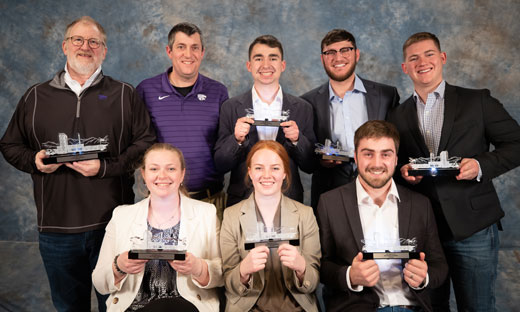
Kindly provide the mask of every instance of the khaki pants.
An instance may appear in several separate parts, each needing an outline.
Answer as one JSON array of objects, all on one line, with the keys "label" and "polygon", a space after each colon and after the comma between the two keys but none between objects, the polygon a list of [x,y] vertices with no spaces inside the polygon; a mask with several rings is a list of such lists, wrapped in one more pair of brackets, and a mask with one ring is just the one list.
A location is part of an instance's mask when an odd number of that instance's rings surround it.
[{"label": "khaki pants", "polygon": [[[217,214],[217,216],[221,222],[223,218],[223,211],[225,207],[226,203],[227,194],[223,191],[221,191],[212,195],[211,196],[208,189],[208,197],[199,200],[215,205]],[[189,192],[190,196],[191,195],[199,192]]]}]

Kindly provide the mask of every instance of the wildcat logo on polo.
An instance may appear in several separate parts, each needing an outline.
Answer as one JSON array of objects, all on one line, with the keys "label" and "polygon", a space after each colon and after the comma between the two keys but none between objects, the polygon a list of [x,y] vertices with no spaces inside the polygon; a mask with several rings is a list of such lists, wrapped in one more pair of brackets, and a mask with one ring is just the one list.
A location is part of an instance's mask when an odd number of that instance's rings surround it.
[{"label": "wildcat logo on polo", "polygon": [[204,94],[198,94],[197,96],[200,102],[201,101],[206,101],[204,100],[208,97]]}]

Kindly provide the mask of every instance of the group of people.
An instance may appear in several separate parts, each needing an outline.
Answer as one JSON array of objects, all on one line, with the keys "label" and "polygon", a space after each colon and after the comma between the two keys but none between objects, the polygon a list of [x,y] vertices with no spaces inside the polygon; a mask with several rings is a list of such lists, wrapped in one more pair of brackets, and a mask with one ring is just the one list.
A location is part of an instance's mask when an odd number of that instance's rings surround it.
[{"label": "group of people", "polygon": [[[504,214],[491,179],[520,165],[520,127],[488,90],[468,89],[447,84],[442,75],[447,56],[434,33],[415,33],[404,42],[402,70],[414,83],[414,94],[400,105],[397,88],[361,78],[354,72],[361,55],[353,35],[344,29],[332,29],[321,41],[321,60],[329,81],[299,97],[283,92],[278,80],[286,67],[282,44],[272,35],[259,36],[250,45],[246,66],[254,81],[251,90],[229,99],[226,86],[199,73],[200,64],[206,52],[201,30],[191,23],[179,23],[170,30],[166,52],[173,65],[164,73],[141,82],[137,88],[104,75],[100,68],[108,49],[104,28],[91,17],[81,17],[67,26],[62,46],[67,62],[52,80],[32,86],[22,97],[0,143],[0,149],[8,163],[32,175],[38,223],[40,251],[50,284],[53,303],[58,311],[89,311],[91,288],[94,283],[100,311],[153,311],[177,309],[184,311],[237,311],[318,311],[315,290],[323,283],[323,302],[327,311],[449,311],[450,280],[453,285],[459,311],[494,311],[500,222]],[[57,141],[58,133],[108,139],[108,157],[46,165],[45,142]],[[176,242],[185,238],[187,248],[185,260],[130,260],[128,253],[147,230]],[[410,176],[409,158],[428,157],[444,151],[462,158],[457,177]],[[364,260],[362,250],[369,244],[413,239],[420,259],[402,260]],[[260,229],[273,230],[287,227],[297,229],[299,246],[283,243],[276,247],[259,245],[250,250],[245,249],[246,233]],[[350,152],[348,160],[325,160],[314,153],[315,145],[328,139]],[[137,166],[149,196],[134,205],[133,174]],[[312,174],[311,207],[303,206],[303,189],[298,170]],[[277,121],[284,114],[289,116],[277,126],[255,124],[255,120]],[[224,191],[224,173],[231,172],[228,189]],[[225,299],[218,297],[223,286]]]}]

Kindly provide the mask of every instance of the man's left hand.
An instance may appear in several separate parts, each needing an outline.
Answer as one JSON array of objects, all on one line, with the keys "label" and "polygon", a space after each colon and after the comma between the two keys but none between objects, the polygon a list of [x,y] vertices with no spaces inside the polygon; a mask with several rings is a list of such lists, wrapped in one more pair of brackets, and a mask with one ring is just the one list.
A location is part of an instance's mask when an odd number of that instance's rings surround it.
[{"label": "man's left hand", "polygon": [[422,252],[420,252],[420,259],[412,259],[407,262],[403,271],[403,275],[405,280],[411,287],[418,288],[422,285],[426,278],[428,270],[428,266],[425,260],[425,254]]},{"label": "man's left hand", "polygon": [[280,125],[282,128],[286,138],[292,142],[292,143],[296,143],[298,141],[299,137],[299,129],[295,121],[292,120],[280,123]]},{"label": "man's left hand", "polygon": [[100,167],[100,160],[98,159],[91,159],[93,160],[88,160],[69,163],[66,163],[66,166],[76,171],[86,177],[89,177],[97,175],[99,171]]},{"label": "man's left hand", "polygon": [[460,173],[456,177],[457,180],[471,180],[475,179],[478,175],[479,171],[479,165],[477,161],[475,159],[471,158],[463,158],[460,164]]}]

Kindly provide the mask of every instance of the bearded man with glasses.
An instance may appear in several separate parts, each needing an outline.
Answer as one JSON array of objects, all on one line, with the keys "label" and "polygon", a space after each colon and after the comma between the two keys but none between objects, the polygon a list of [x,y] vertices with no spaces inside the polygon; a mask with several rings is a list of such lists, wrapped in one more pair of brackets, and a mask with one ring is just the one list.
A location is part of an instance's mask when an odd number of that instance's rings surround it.
[{"label": "bearded man with glasses", "polygon": [[361,78],[355,74],[356,65],[360,57],[360,51],[356,45],[356,41],[353,35],[344,29],[334,29],[326,34],[321,43],[321,60],[329,81],[301,96],[312,105],[314,116],[314,132],[318,143],[324,144],[327,138],[334,143],[339,142],[343,150],[350,151],[350,161],[324,160],[316,156],[315,169],[312,179],[311,196],[311,205],[315,211],[320,194],[353,181],[356,176],[356,169],[353,152],[354,148],[353,140],[356,129],[368,120],[384,120],[388,111],[399,104],[399,95],[396,88]]},{"label": "bearded man with glasses", "polygon": [[[48,276],[53,303],[57,311],[90,311],[91,293],[91,274],[96,264],[105,229],[114,208],[122,204],[134,203],[133,182],[133,164],[156,139],[146,107],[132,86],[103,75],[101,65],[107,52],[106,34],[102,26],[92,18],[84,16],[74,21],[67,27],[62,46],[63,51],[67,58],[65,68],[56,74],[53,79],[33,86],[22,96],[4,135],[0,141],[0,150],[7,161],[19,170],[30,173],[34,184],[34,195],[37,211],[40,253]],[[48,157],[44,149],[45,143],[56,142],[63,132],[69,137],[96,138],[106,138],[108,145],[106,158],[51,164],[45,164],[43,160]],[[99,311],[106,311],[105,301],[107,297],[97,294]]]}]

